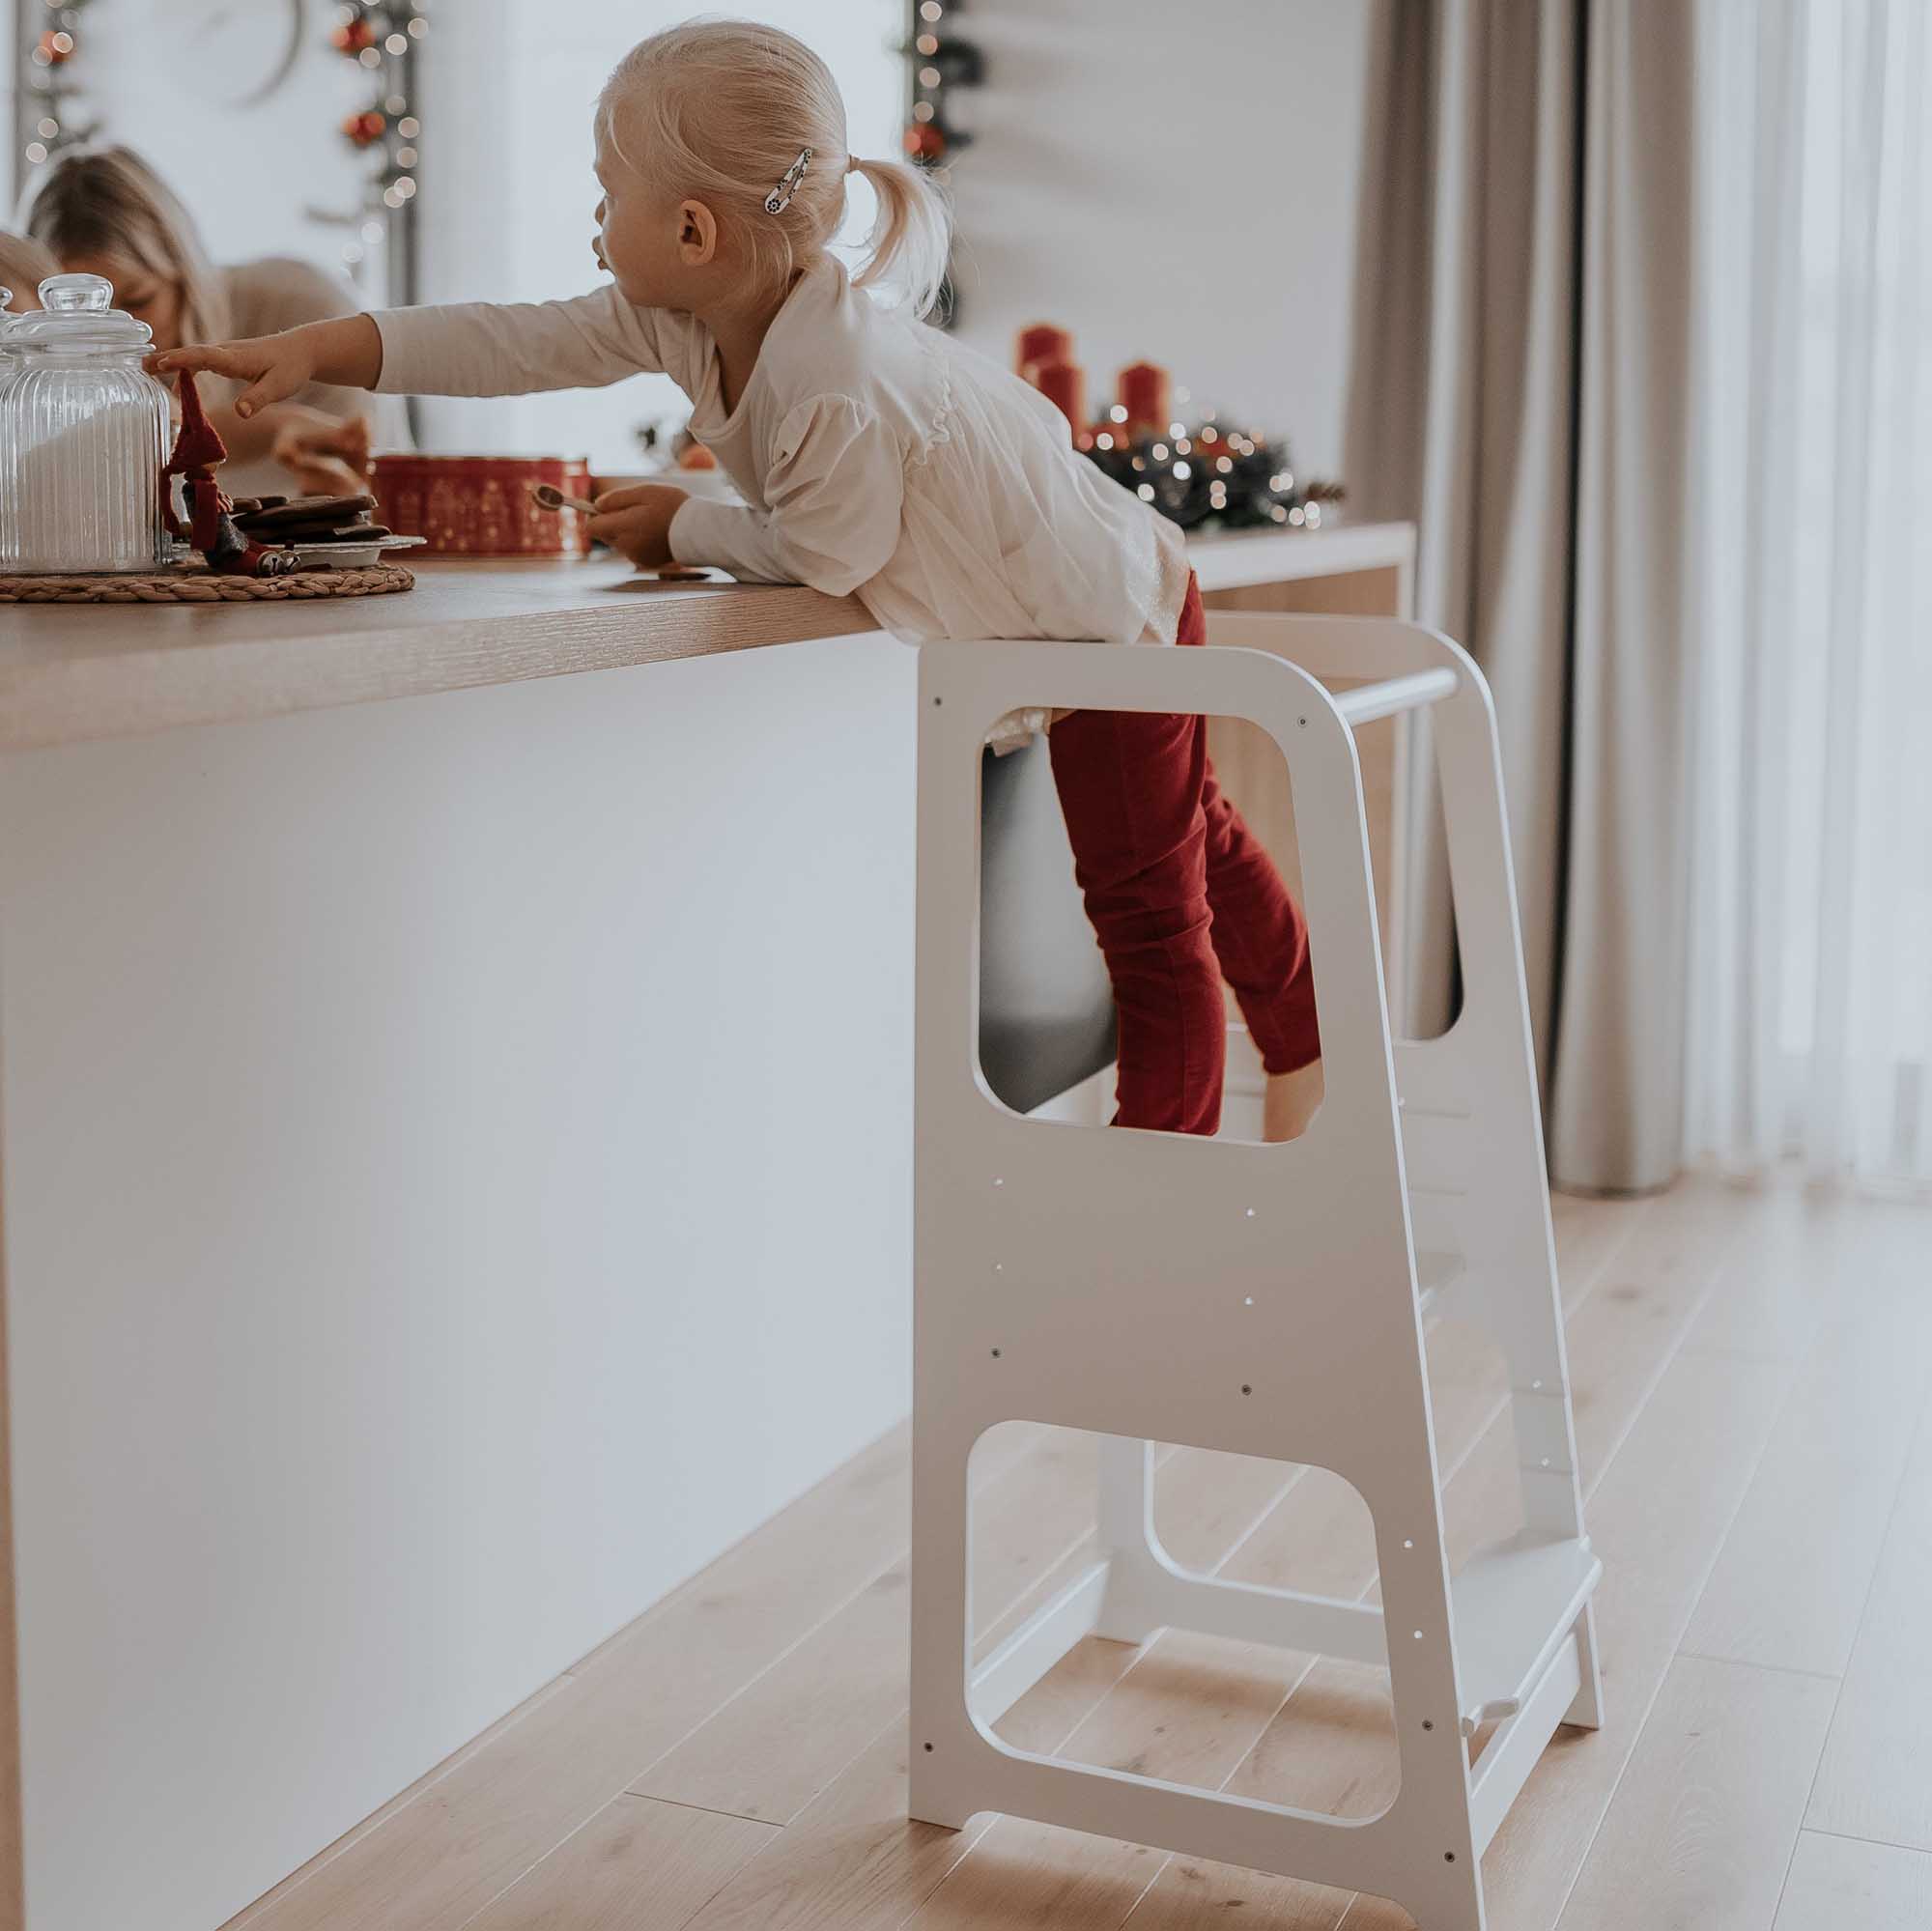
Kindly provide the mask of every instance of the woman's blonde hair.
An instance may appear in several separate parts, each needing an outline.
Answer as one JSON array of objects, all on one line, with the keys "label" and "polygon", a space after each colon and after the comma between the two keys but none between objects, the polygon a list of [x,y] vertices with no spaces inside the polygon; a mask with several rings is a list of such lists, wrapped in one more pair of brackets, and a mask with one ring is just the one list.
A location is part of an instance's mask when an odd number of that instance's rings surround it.
[{"label": "woman's blonde hair", "polygon": [[[796,38],[768,25],[737,20],[696,18],[640,42],[618,65],[599,97],[598,130],[630,168],[663,191],[702,201],[742,241],[775,288],[824,249],[843,220],[847,172],[863,174],[876,191],[879,211],[854,285],[898,287],[919,316],[931,310],[944,281],[952,222],[944,198],[930,177],[901,161],[860,159],[848,154],[845,110],[835,79],[821,58]],[[767,211],[767,200],[783,197],[785,177],[807,149],[810,158],[781,209]]]},{"label": "woman's blonde hair", "polygon": [[0,287],[32,300],[40,283],[59,272],[59,264],[49,250],[30,238],[0,228]]},{"label": "woman's blonde hair", "polygon": [[69,151],[54,161],[30,197],[25,223],[28,234],[63,261],[95,255],[119,256],[180,289],[180,334],[185,344],[219,343],[230,334],[230,308],[224,284],[210,261],[195,224],[181,201],[138,156],[123,146]]}]

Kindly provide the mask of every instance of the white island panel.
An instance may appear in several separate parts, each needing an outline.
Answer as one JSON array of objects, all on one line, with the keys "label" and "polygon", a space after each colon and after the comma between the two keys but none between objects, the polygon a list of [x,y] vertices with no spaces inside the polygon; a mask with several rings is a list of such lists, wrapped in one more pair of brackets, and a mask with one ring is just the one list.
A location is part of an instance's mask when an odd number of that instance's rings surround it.
[{"label": "white island panel", "polygon": [[0,757],[0,1027],[4,1027],[5,1240],[28,1925],[35,1931],[210,1931],[893,1423],[906,1409],[913,653],[876,635],[70,745]]}]

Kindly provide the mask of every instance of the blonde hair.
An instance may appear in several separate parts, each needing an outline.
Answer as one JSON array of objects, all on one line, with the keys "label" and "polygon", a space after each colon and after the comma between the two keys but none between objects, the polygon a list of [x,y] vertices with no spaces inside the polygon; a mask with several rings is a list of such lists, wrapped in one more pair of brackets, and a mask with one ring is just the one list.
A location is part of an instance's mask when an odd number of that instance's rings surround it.
[{"label": "blonde hair", "polygon": [[[702,201],[748,249],[761,277],[776,289],[823,252],[843,220],[846,174],[861,173],[877,192],[879,213],[866,243],[855,286],[895,286],[921,317],[933,308],[945,277],[952,221],[943,195],[928,176],[901,161],[862,159],[849,156],[844,106],[836,82],[822,59],[795,37],[770,26],[740,20],[696,19],[663,31],[635,46],[614,70],[598,101],[598,130],[630,168],[663,191]],[[806,149],[810,159],[783,208],[769,213],[766,204]]]},{"label": "blonde hair", "polygon": [[185,345],[221,342],[231,331],[230,307],[223,281],[211,263],[195,224],[183,204],[144,161],[129,149],[118,147],[71,150],[53,162],[29,202],[25,224],[29,235],[64,261],[91,255],[120,256],[181,290],[180,332]]},{"label": "blonde hair", "polygon": [[0,289],[12,290],[15,297],[37,301],[36,291],[41,282],[59,272],[59,262],[45,247],[29,238],[0,228]]}]

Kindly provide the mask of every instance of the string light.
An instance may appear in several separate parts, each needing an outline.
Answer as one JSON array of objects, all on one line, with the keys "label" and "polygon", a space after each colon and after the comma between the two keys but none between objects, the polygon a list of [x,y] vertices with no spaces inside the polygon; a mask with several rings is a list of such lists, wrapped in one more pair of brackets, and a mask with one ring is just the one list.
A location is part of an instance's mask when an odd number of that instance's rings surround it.
[{"label": "string light", "polygon": [[76,29],[81,25],[89,0],[44,0],[49,22],[39,34],[20,69],[14,92],[22,142],[19,153],[26,165],[38,167],[73,143],[93,137],[96,126],[80,123],[64,109],[65,100],[82,92],[75,79],[74,56],[81,50]]},{"label": "string light", "polygon": [[[1325,506],[1341,498],[1340,486],[1317,482],[1299,486],[1283,447],[1253,432],[1218,432],[1207,421],[1190,430],[1183,420],[1132,437],[1115,426],[1095,430],[1081,445],[1096,466],[1166,518],[1188,529],[1210,522],[1231,528],[1259,527],[1321,528]],[[1106,415],[1116,426],[1128,411],[1124,404],[1112,406]]]},{"label": "string light", "polygon": [[[395,0],[342,0],[332,9],[335,24],[328,37],[337,50],[376,77],[369,105],[343,123],[343,135],[357,149],[371,151],[378,160],[369,184],[368,218],[359,219],[359,239],[344,245],[343,260],[352,267],[382,254],[385,245],[393,249],[401,231],[397,219],[418,195],[421,124],[411,111],[412,58],[431,24],[425,11]],[[384,292],[390,301],[413,298],[409,256],[391,257],[396,282]]]}]

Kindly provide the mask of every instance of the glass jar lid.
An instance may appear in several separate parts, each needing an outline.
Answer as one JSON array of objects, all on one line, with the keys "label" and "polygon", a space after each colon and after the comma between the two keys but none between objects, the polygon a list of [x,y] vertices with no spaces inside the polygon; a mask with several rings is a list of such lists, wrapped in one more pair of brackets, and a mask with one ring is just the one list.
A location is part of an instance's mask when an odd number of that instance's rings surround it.
[{"label": "glass jar lid", "polygon": [[43,312],[19,317],[12,323],[7,335],[10,346],[83,354],[143,354],[152,341],[152,328],[124,311],[112,308],[113,288],[105,278],[92,274],[71,273],[49,277],[38,286]]}]

